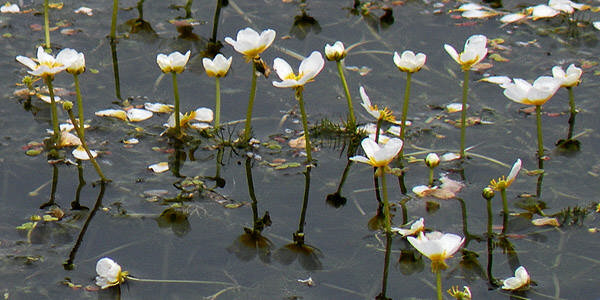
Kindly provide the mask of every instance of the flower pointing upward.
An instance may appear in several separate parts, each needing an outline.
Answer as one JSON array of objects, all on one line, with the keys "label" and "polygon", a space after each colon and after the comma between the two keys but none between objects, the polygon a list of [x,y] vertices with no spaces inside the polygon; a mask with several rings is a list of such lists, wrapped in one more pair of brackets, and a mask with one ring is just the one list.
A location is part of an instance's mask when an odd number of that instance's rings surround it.
[{"label": "flower pointing upward", "polygon": [[237,34],[237,40],[233,40],[230,36],[225,38],[225,42],[233,46],[235,50],[245,56],[247,61],[249,61],[257,57],[271,45],[275,39],[276,33],[274,30],[270,29],[265,30],[260,33],[260,36],[257,32],[250,28],[246,28],[241,30]]},{"label": "flower pointing upward", "polygon": [[356,161],[368,164],[374,167],[384,167],[388,165],[398,154],[402,148],[403,144],[402,140],[396,138],[392,138],[384,145],[376,143],[373,139],[369,138],[364,138],[361,143],[363,149],[367,157],[361,156],[354,156],[349,159],[355,161]]},{"label": "flower pointing upward", "polygon": [[432,269],[444,269],[448,267],[444,261],[460,249],[464,242],[464,238],[454,234],[446,233],[444,234],[437,231],[436,231],[425,234],[422,231],[417,238],[411,236],[407,237],[409,243],[421,253],[429,258],[432,262]]},{"label": "flower pointing upward", "polygon": [[232,57],[226,58],[221,54],[217,54],[212,60],[209,58],[203,58],[202,62],[205,69],[206,73],[209,77],[224,77],[227,73],[231,65],[232,61]]},{"label": "flower pointing upward", "polygon": [[506,290],[510,290],[514,291],[527,289],[531,282],[530,277],[526,269],[522,266],[521,266],[515,270],[515,276],[505,279],[503,283],[502,289]]},{"label": "flower pointing upward", "polygon": [[417,72],[425,65],[426,59],[426,55],[422,53],[415,54],[413,51],[407,50],[400,55],[396,52],[394,52],[393,61],[400,71],[411,73]]},{"label": "flower pointing upward", "polygon": [[560,88],[561,82],[560,80],[549,76],[540,76],[534,81],[533,85],[523,79],[515,78],[513,83],[502,84],[501,87],[504,88],[504,95],[512,101],[529,105],[542,105],[550,99],[556,92]]},{"label": "flower pointing upward", "polygon": [[582,74],[582,69],[577,67],[573,63],[567,67],[566,73],[560,66],[554,66],[552,69],[553,77],[561,81],[560,86],[563,87],[570,87],[577,86],[580,82],[580,78]]},{"label": "flower pointing upward", "polygon": [[275,58],[273,66],[277,74],[282,81],[280,82],[273,81],[273,85],[276,87],[285,88],[295,88],[302,87],[320,73],[324,66],[324,60],[320,52],[314,50],[309,57],[304,59],[299,66],[299,71],[298,76],[294,73],[290,65],[284,60],[280,58]]},{"label": "flower pointing upward", "polygon": [[473,35],[466,41],[463,52],[459,54],[452,45],[445,44],[444,47],[447,53],[459,64],[460,64],[463,70],[470,70],[472,66],[480,62],[484,59],[487,54],[487,40],[486,36],[482,35]]},{"label": "flower pointing upward", "polygon": [[503,176],[497,180],[493,179],[490,183],[490,187],[497,191],[500,191],[509,187],[516,178],[521,168],[521,164],[522,164],[520,159],[517,159],[517,160],[514,164],[509,174],[506,178]]}]

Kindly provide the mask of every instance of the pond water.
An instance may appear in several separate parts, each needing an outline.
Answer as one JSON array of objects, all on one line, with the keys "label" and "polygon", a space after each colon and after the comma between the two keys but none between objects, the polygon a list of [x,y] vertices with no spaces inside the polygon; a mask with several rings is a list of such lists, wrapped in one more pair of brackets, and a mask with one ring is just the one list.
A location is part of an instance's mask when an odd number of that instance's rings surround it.
[{"label": "pond water", "polygon": [[[88,71],[80,76],[86,118],[91,126],[85,133],[91,147],[101,152],[98,160],[110,183],[103,185],[89,162],[84,164],[82,185],[77,166],[61,163],[49,164],[45,154],[26,156],[28,142],[42,142],[51,126],[49,105],[32,96],[31,101],[12,95],[27,70],[14,59],[18,55],[34,57],[37,46],[44,43],[42,1],[20,3],[23,14],[0,14],[2,84],[0,163],[0,278],[5,299],[199,299],[375,299],[432,299],[436,296],[435,275],[430,270],[430,262],[401,237],[395,234],[388,249],[389,270],[386,276],[386,235],[369,227],[377,211],[372,167],[352,163],[340,193],[347,202],[336,208],[325,200],[337,190],[347,164],[349,140],[345,136],[314,134],[316,165],[307,177],[302,166],[276,167],[278,163],[304,163],[303,150],[290,147],[287,141],[301,136],[300,114],[292,90],[272,87],[276,74],[258,79],[252,134],[264,144],[254,151],[262,160],[248,160],[245,149],[224,146],[220,168],[214,140],[193,133],[194,141],[177,148],[161,133],[168,116],[161,113],[137,124],[93,115],[98,110],[148,102],[173,103],[171,80],[156,66],[156,54],[191,50],[192,58],[178,80],[182,111],[214,106],[214,79],[205,76],[201,61],[211,35],[216,1],[191,1],[190,15],[196,22],[192,35],[181,34],[170,20],[186,18],[185,1],[120,1],[117,22],[117,41],[112,50],[109,37],[112,1],[64,1],[62,9],[50,9],[51,37],[54,54],[66,46],[85,53]],[[365,10],[354,14],[352,1],[230,1],[220,12],[217,40],[235,36],[240,28],[273,29],[278,33],[273,46],[260,55],[269,66],[277,56],[286,59],[295,69],[299,58],[338,40],[354,46],[343,63],[359,124],[373,121],[360,105],[359,86],[364,86],[375,105],[387,106],[400,116],[406,76],[393,65],[392,52],[409,49],[427,54],[427,67],[414,75],[408,117],[412,122],[405,141],[404,182],[409,191],[403,194],[395,176],[386,177],[396,227],[424,216],[427,229],[468,236],[463,248],[447,261],[449,268],[442,273],[443,290],[469,285],[474,299],[598,299],[598,255],[596,203],[599,172],[597,95],[598,32],[588,23],[598,18],[597,12],[576,12],[577,27],[564,16],[503,26],[497,18],[465,19],[449,11],[460,6],[454,2],[410,1],[373,1],[361,4]],[[490,74],[529,79],[551,74],[552,66],[574,64],[584,68],[581,85],[573,89],[578,110],[573,131],[581,148],[575,151],[562,151],[554,142],[567,137],[569,113],[568,92],[561,88],[543,108],[544,145],[549,159],[544,163],[544,178],[522,171],[507,192],[511,215],[504,233],[500,193],[492,200],[493,234],[489,236],[486,202],[480,193],[490,180],[507,174],[518,157],[529,172],[538,169],[535,114],[522,112],[526,106],[509,101],[498,87],[478,80]],[[443,49],[445,42],[461,50],[465,40],[474,33],[505,41],[491,50],[509,61],[484,60],[488,68],[471,72],[468,116],[479,117],[483,123],[467,128],[466,142],[472,155],[463,162],[444,162],[434,171],[466,185],[454,198],[442,200],[431,197],[420,198],[410,191],[414,186],[427,184],[429,170],[421,161],[428,152],[457,152],[460,130],[447,121],[460,119],[460,113],[448,113],[441,108],[461,99],[462,71]],[[226,43],[220,51],[234,60],[229,75],[221,80],[222,102],[223,137],[235,139],[243,129],[252,67]],[[340,125],[346,118],[347,106],[334,62],[326,62],[324,70],[303,89],[310,126],[315,128],[324,119]],[[166,280],[204,280],[221,284],[129,282],[101,291],[94,283],[96,261],[107,255],[136,277]],[[512,276],[519,265],[525,266],[535,284],[527,291],[511,293],[489,283]],[[57,206],[66,214],[60,221],[38,221],[34,229],[16,229],[35,215],[40,215]],[[292,239],[298,228],[306,182],[310,182],[304,229],[305,248],[297,248]],[[541,213],[525,214],[534,205],[558,219],[562,226],[534,226],[530,221]],[[516,12],[533,2],[504,1],[498,11]],[[54,86],[74,91],[70,74],[58,74]],[[260,217],[267,225],[256,240],[246,233]],[[159,174],[149,171],[148,165],[168,161],[172,170]],[[93,9],[93,17],[72,12],[83,4]],[[136,137],[141,143],[127,146],[121,141]],[[119,79],[115,78],[113,57],[118,65]],[[59,109],[59,120],[66,121],[67,115]],[[73,92],[62,97],[75,102]],[[312,287],[298,280],[313,279]]]}]

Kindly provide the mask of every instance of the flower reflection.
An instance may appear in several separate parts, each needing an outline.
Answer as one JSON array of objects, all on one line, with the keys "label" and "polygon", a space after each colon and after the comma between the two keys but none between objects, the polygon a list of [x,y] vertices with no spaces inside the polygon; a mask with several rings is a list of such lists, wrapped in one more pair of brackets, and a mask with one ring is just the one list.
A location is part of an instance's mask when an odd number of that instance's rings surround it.
[{"label": "flower reflection", "polygon": [[401,273],[406,276],[423,271],[424,267],[423,257],[416,250],[412,249],[402,249],[398,261],[398,267]]},{"label": "flower reflection", "polygon": [[174,234],[180,237],[185,236],[191,229],[191,227],[188,218],[188,213],[184,209],[177,207],[171,207],[166,209],[155,219],[157,223],[160,228],[170,228]]}]

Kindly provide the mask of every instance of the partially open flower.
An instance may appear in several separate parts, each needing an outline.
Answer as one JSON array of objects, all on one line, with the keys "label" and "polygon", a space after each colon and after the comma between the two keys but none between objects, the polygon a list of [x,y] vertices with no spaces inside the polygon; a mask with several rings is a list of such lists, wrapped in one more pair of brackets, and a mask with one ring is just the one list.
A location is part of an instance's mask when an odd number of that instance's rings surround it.
[{"label": "partially open flower", "polygon": [[337,41],[332,45],[326,44],[325,49],[325,55],[328,60],[333,61],[339,61],[346,57],[346,53],[345,48],[342,42],[341,41]]},{"label": "partially open flower", "polygon": [[223,77],[227,74],[232,62],[232,56],[227,59],[221,54],[217,54],[213,60],[207,58],[203,58],[202,62],[205,69],[206,73],[209,77]]},{"label": "partially open flower", "polygon": [[464,286],[462,291],[459,290],[458,286],[452,286],[452,288],[447,291],[452,297],[458,300],[470,300],[472,299],[472,295],[469,287],[468,286]]},{"label": "partially open flower", "polygon": [[5,4],[0,7],[0,12],[3,13],[19,13],[20,11],[20,9],[18,5],[16,4],[12,4],[8,2],[5,3]]},{"label": "partially open flower", "polygon": [[260,35],[257,32],[250,28],[246,28],[241,30],[237,32],[237,40],[233,40],[230,36],[225,38],[225,42],[233,46],[236,51],[244,55],[247,61],[249,61],[257,57],[271,45],[275,39],[276,33],[273,29],[269,29],[262,31]]},{"label": "partially open flower", "polygon": [[361,143],[363,149],[367,157],[361,156],[354,156],[349,159],[355,161],[356,161],[368,164],[374,167],[384,167],[388,165],[398,154],[402,148],[403,144],[402,140],[397,138],[393,138],[389,139],[385,145],[380,144],[376,143],[373,139],[369,138],[364,138]]},{"label": "partially open flower", "polygon": [[181,54],[180,52],[176,51],[168,55],[162,54],[162,53],[157,55],[157,63],[163,72],[166,73],[172,72],[176,73],[180,73],[184,71],[185,67],[190,57],[191,52],[188,50],[185,55]]},{"label": "partially open flower", "polygon": [[25,65],[32,70],[27,72],[32,75],[41,77],[52,76],[64,70],[68,67],[67,63],[61,59],[67,58],[64,56],[55,58],[51,55],[45,52],[43,47],[39,46],[37,50],[37,60],[22,56],[17,56],[16,60]]},{"label": "partially open flower", "polygon": [[103,290],[109,287],[118,285],[124,282],[128,273],[128,272],[121,270],[121,266],[109,258],[106,257],[101,259],[97,262],[96,269],[98,276],[96,276],[96,285],[100,286]]},{"label": "partially open flower", "polygon": [[527,289],[531,282],[530,277],[526,269],[522,266],[521,266],[515,270],[515,276],[505,279],[503,283],[502,289],[514,291]]},{"label": "partially open flower", "polygon": [[277,74],[282,81],[280,82],[273,81],[273,85],[276,87],[285,88],[295,88],[303,86],[320,73],[324,66],[324,61],[321,53],[317,51],[313,51],[310,56],[306,58],[300,63],[298,76],[294,73],[290,65],[284,60],[280,58],[275,58],[273,66]]},{"label": "partially open flower", "polygon": [[72,74],[82,74],[85,70],[85,59],[84,54],[75,50],[69,48],[65,48],[59,52],[57,56],[57,60],[63,62],[67,66],[66,71]]},{"label": "partially open flower", "polygon": [[580,78],[582,74],[582,69],[577,67],[573,63],[567,67],[566,73],[560,66],[555,66],[552,68],[553,78],[560,80],[560,87],[570,87],[577,86],[580,82]]},{"label": "partially open flower", "polygon": [[386,107],[382,109],[378,108],[377,105],[373,105],[369,97],[366,93],[364,88],[362,86],[358,89],[362,100],[361,104],[369,114],[378,120],[383,120],[391,123],[398,124],[402,122],[396,121],[395,117],[390,110]]},{"label": "partially open flower", "polygon": [[470,70],[472,66],[480,62],[484,59],[487,54],[487,40],[486,36],[482,35],[473,35],[466,41],[463,52],[459,54],[457,52],[451,45],[445,44],[444,47],[447,53],[459,64],[460,64],[463,70]]},{"label": "partially open flower", "polygon": [[439,156],[435,153],[430,153],[426,156],[425,160],[425,164],[430,168],[434,168],[438,166],[440,162],[440,160]]},{"label": "partially open flower", "polygon": [[426,55],[422,53],[415,54],[413,51],[407,50],[402,53],[401,57],[397,52],[394,52],[393,61],[400,71],[411,73],[417,72],[425,65],[426,59]]}]

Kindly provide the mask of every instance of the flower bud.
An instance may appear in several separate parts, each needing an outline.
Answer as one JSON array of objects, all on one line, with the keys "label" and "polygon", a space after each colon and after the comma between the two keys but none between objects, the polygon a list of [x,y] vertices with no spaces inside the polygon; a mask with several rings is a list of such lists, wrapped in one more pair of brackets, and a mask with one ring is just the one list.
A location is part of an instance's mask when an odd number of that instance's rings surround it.
[{"label": "flower bud", "polygon": [[72,110],[73,106],[73,103],[70,101],[67,101],[63,102],[63,109],[67,111]]},{"label": "flower bud", "polygon": [[430,153],[426,156],[425,160],[425,164],[430,168],[434,168],[438,166],[440,162],[440,160],[439,156],[435,153]]},{"label": "flower bud", "polygon": [[494,196],[495,194],[494,189],[488,186],[489,187],[484,188],[482,192],[482,196],[487,200],[491,200]]}]

